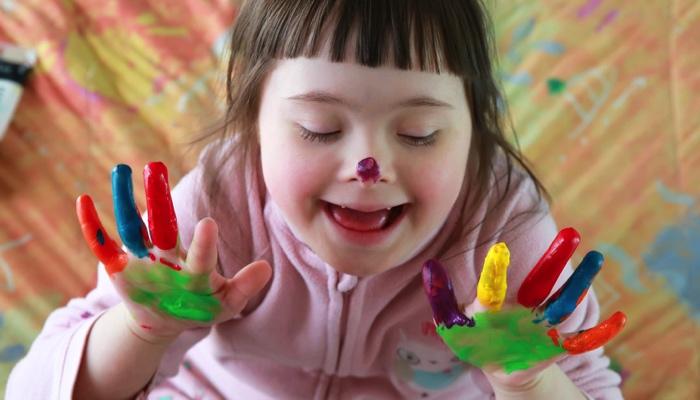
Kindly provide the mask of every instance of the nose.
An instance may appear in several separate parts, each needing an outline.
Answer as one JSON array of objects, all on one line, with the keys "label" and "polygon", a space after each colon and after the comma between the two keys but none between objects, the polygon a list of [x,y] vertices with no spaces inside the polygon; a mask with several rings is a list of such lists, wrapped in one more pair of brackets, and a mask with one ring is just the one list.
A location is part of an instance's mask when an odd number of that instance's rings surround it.
[{"label": "nose", "polygon": [[357,182],[363,187],[370,187],[380,183],[392,183],[395,181],[394,160],[394,154],[390,143],[385,140],[385,136],[376,130],[368,129],[352,136],[352,140],[348,142],[348,146],[343,149],[343,165],[341,175],[343,181],[348,182]]},{"label": "nose", "polygon": [[379,166],[376,160],[372,157],[367,157],[358,162],[356,169],[357,175],[363,183],[370,180],[375,184],[379,179],[380,175],[380,171]]},{"label": "nose", "polygon": [[383,161],[378,157],[370,156],[363,158],[355,163],[355,168],[354,173],[350,172],[346,181],[353,182],[357,182],[363,187],[369,187],[374,186],[380,183],[392,183],[395,181],[393,169],[389,160]]}]

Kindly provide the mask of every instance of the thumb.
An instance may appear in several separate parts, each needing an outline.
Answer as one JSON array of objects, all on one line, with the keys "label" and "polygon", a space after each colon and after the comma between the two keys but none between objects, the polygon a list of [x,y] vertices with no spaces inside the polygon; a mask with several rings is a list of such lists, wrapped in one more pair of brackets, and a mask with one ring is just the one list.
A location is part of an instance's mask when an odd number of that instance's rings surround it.
[{"label": "thumb", "polygon": [[259,260],[247,265],[226,282],[225,287],[225,292],[222,301],[233,311],[234,315],[240,313],[245,307],[250,299],[256,295],[263,289],[270,279],[272,274],[272,269],[266,260]]}]

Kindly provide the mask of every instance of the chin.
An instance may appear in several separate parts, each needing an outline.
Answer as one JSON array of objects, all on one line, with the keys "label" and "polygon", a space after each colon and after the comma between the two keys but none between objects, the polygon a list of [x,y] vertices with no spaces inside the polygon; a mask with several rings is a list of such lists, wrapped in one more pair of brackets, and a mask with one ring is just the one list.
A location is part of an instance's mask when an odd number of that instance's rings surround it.
[{"label": "chin", "polygon": [[355,257],[354,261],[348,261],[348,259],[343,259],[336,257],[325,258],[321,257],[335,270],[339,272],[360,277],[364,277],[374,275],[382,272],[391,268],[391,266],[384,263],[378,263],[362,257]]}]

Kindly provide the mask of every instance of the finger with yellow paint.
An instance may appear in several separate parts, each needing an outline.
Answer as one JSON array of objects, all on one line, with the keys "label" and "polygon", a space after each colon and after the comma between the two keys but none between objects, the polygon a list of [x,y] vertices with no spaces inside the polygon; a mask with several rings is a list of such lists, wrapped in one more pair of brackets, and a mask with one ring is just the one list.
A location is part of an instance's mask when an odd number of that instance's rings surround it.
[{"label": "finger with yellow paint", "polygon": [[510,253],[508,248],[505,243],[500,242],[493,245],[488,251],[477,287],[477,297],[480,303],[491,311],[499,311],[505,299],[507,284],[507,270],[510,260]]}]

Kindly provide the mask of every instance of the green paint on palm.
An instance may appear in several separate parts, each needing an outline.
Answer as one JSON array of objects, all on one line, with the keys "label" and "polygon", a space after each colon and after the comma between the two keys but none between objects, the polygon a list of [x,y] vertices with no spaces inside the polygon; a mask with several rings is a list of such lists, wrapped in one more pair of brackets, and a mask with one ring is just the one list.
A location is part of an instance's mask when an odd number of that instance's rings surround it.
[{"label": "green paint on palm", "polygon": [[475,327],[455,326],[449,329],[441,325],[436,328],[446,344],[460,360],[481,367],[491,364],[497,365],[508,373],[533,367],[538,363],[549,359],[566,351],[560,347],[555,346],[550,337],[546,335],[547,327],[532,322],[533,317],[529,310],[522,308],[517,309],[478,313],[474,316],[475,322]]},{"label": "green paint on palm", "polygon": [[218,299],[212,295],[212,290],[209,286],[207,274],[192,274],[185,271],[176,271],[159,263],[147,265],[137,265],[131,266],[125,270],[125,278],[130,283],[129,294],[130,299],[139,304],[157,309],[168,315],[180,319],[204,322],[212,321],[220,311],[222,307]]}]

